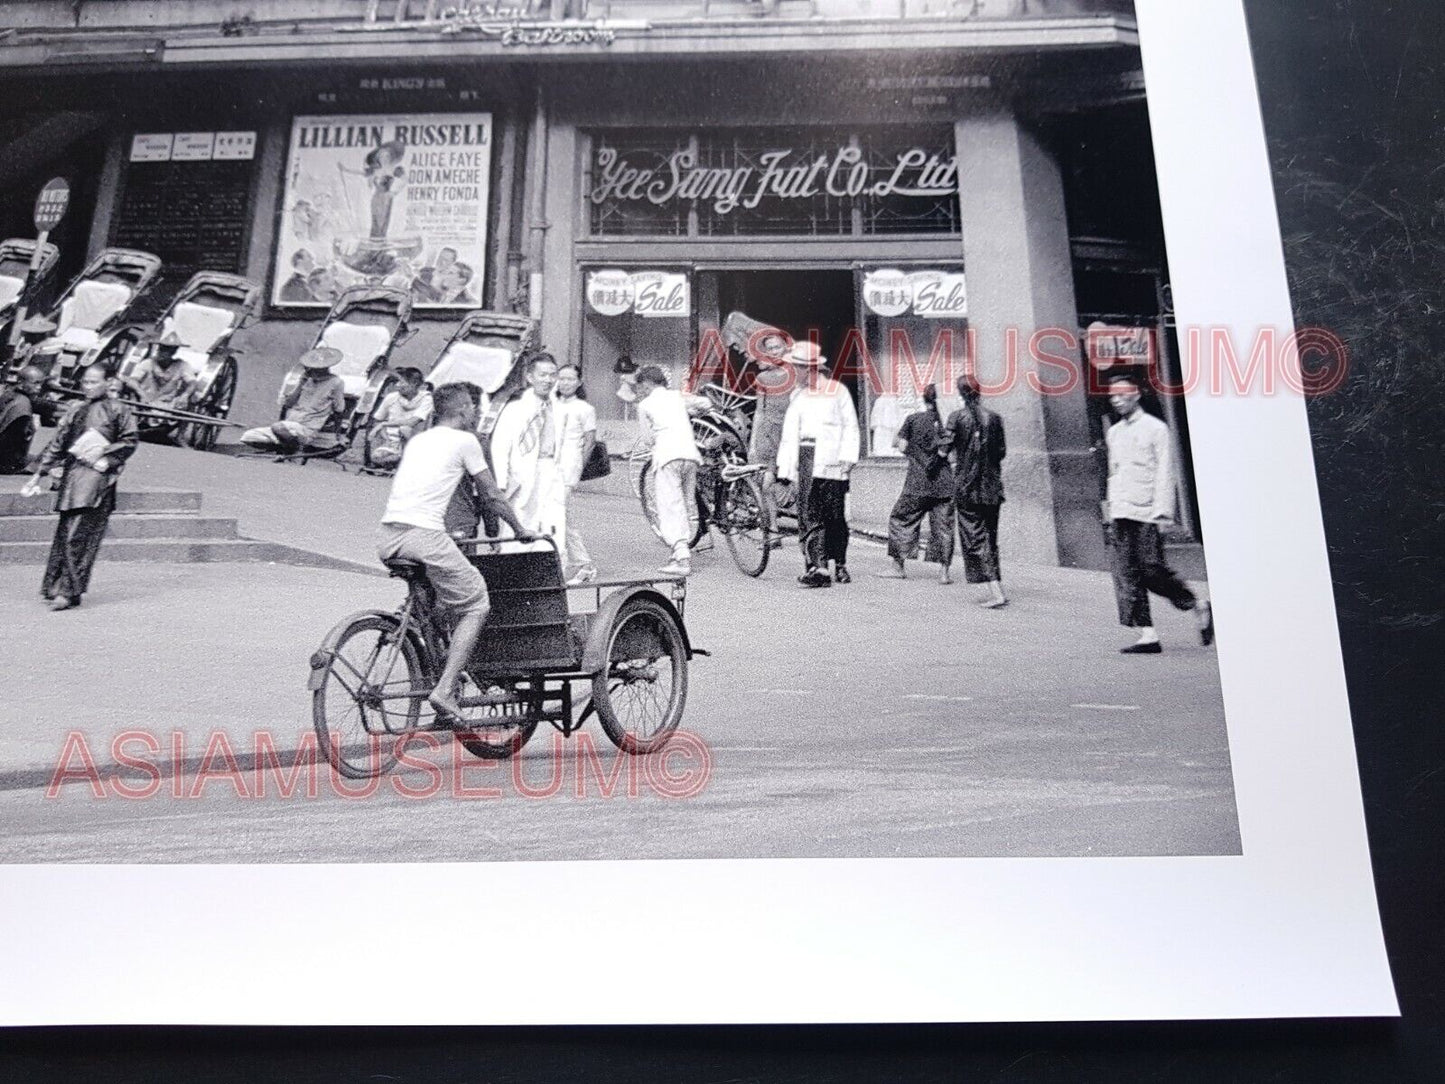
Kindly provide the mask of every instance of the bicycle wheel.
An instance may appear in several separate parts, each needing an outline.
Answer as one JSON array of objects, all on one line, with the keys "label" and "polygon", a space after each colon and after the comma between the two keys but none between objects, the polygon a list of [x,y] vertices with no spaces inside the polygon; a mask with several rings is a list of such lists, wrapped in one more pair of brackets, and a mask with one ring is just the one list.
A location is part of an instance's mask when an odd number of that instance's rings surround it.
[{"label": "bicycle wheel", "polygon": [[606,666],[593,677],[593,703],[604,732],[619,749],[630,754],[645,754],[661,748],[670,738],[680,722],[687,695],[687,659],[684,638],[676,616],[654,600],[633,597],[620,608],[609,634]]},{"label": "bicycle wheel", "polygon": [[657,510],[655,475],[651,462],[645,462],[640,469],[637,485],[637,492],[644,516],[655,536],[661,542],[662,536]]},{"label": "bicycle wheel", "polygon": [[717,517],[717,522],[737,567],[748,576],[759,578],[767,567],[774,532],[771,514],[760,481],[754,476],[733,479],[723,486],[722,507]]},{"label": "bicycle wheel", "polygon": [[380,775],[393,768],[404,744],[419,724],[422,698],[381,699],[385,695],[424,688],[426,677],[414,642],[399,636],[399,620],[393,615],[362,614],[332,632],[321,650],[327,656],[313,694],[313,724],[322,748],[334,769],[347,778],[361,779]]},{"label": "bicycle wheel", "polygon": [[[523,747],[535,732],[538,724],[536,718],[509,715],[501,705],[488,705],[467,710],[464,725],[454,728],[454,737],[469,753],[482,759],[499,760],[511,757]],[[463,698],[481,689],[465,674],[461,694]]]}]

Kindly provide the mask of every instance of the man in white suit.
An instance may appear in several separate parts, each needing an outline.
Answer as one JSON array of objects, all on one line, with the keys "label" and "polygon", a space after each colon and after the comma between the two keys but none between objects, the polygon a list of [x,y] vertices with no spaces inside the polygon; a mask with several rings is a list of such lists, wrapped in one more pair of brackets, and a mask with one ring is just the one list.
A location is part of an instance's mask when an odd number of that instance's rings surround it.
[{"label": "man in white suit", "polygon": [[[812,341],[795,343],[788,357],[798,385],[785,415],[777,462],[777,478],[794,483],[805,569],[798,582],[809,589],[852,582],[846,564],[849,534],[845,505],[851,471],[859,458],[860,438],[856,408],[849,390],[825,372],[827,360]],[[834,563],[831,577],[827,569],[830,559]]]},{"label": "man in white suit", "polygon": [[558,467],[561,434],[552,394],[557,378],[557,363],[549,353],[537,353],[529,362],[527,372],[528,388],[501,410],[491,435],[490,446],[495,482],[510,502],[520,521],[532,532],[552,535],[560,547],[565,536],[565,486]]}]

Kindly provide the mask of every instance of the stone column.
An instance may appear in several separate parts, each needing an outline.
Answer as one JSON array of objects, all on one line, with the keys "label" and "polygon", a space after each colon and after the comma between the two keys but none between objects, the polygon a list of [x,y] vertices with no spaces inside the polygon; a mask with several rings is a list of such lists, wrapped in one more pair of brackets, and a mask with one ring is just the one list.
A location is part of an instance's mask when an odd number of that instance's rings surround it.
[{"label": "stone column", "polygon": [[[1064,394],[1040,395],[1028,381],[1032,372],[1044,386],[1065,383],[1066,373],[1059,365],[1038,362],[1028,346],[1036,331],[1057,328],[1077,337],[1077,316],[1062,178],[1052,155],[1018,117],[1001,110],[960,119],[955,124],[961,215],[971,328],[975,332],[977,373],[983,386],[1008,386],[986,400],[1005,422],[1008,450],[1004,473],[1006,499],[999,532],[1006,579],[1009,560],[1077,567],[1108,567],[1098,516],[1099,481],[1089,442],[1083,384]],[[1078,345],[1055,338],[1041,343],[1043,352],[1067,356],[1069,365],[1081,376]],[[1009,360],[1011,339],[1017,346]]]}]

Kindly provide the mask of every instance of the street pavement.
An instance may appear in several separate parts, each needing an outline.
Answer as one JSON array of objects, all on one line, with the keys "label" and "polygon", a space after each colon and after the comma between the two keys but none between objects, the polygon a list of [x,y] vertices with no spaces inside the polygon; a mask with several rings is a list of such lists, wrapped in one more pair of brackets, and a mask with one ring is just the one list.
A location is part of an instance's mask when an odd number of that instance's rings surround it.
[{"label": "street pavement", "polygon": [[[293,756],[311,734],[306,661],[329,627],[354,610],[397,605],[403,588],[385,577],[275,564],[99,564],[83,607],[55,615],[38,601],[39,568],[7,567],[0,582],[6,678],[0,712],[0,860],[22,862],[372,861],[772,857],[1188,855],[1240,853],[1216,655],[1199,645],[1189,616],[1157,605],[1164,655],[1120,657],[1127,635],[1117,624],[1106,574],[1004,565],[1011,606],[984,612],[966,585],[939,586],[923,564],[904,582],[875,579],[887,560],[876,543],[854,542],[854,584],[813,592],[796,587],[801,558],[790,540],[758,581],[739,574],[722,548],[698,556],[685,608],[692,641],[713,654],[693,660],[684,730],[665,758],[618,755],[594,721],[567,740],[543,727],[513,763],[479,762],[445,739],[375,785],[335,779],[328,766]],[[342,473],[333,464],[283,465],[143,447],[124,480],[132,488],[203,488],[206,513],[237,516],[243,533],[367,563],[387,481]],[[581,493],[574,512],[605,575],[650,569],[667,557],[627,498]],[[117,766],[117,753],[133,762],[143,752],[157,767]],[[257,760],[258,740],[281,764]]]}]

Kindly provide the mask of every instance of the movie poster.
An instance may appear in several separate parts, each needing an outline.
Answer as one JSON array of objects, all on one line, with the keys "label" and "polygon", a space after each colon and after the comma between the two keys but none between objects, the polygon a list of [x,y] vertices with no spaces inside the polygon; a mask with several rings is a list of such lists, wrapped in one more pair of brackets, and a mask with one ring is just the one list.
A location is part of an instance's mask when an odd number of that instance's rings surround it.
[{"label": "movie poster", "polygon": [[287,168],[283,209],[277,241],[272,303],[279,306],[328,308],[342,289],[359,283],[409,288],[416,308],[477,308],[484,280],[492,123],[491,114],[440,114],[304,116],[294,118]]}]

